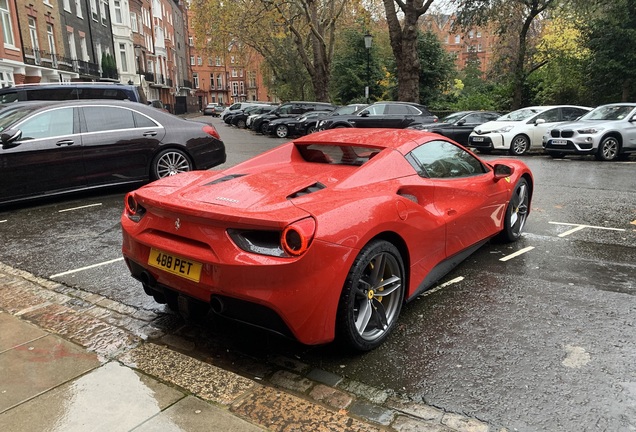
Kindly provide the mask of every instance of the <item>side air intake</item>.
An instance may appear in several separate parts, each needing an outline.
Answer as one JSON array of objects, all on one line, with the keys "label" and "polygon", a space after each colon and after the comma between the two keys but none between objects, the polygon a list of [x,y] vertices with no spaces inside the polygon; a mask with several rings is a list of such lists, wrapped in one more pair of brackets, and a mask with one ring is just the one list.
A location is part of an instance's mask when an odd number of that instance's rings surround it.
[{"label": "side air intake", "polygon": [[294,193],[288,196],[287,199],[291,199],[296,198],[313,193],[326,188],[326,186],[319,182],[316,182],[316,183]]},{"label": "side air intake", "polygon": [[237,178],[244,176],[244,174],[233,174],[235,175],[230,175],[222,177],[211,182],[206,184],[206,186],[211,185],[213,185],[221,183]]}]

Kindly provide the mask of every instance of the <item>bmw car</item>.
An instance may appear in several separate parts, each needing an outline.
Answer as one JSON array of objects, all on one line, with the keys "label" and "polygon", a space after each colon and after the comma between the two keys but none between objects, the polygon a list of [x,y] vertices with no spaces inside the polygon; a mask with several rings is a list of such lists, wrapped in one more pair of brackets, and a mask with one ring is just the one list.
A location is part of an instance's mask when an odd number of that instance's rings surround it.
[{"label": "bmw car", "polygon": [[103,100],[13,102],[0,108],[0,164],[2,171],[0,178],[0,204],[54,196],[70,192],[116,185],[134,185],[196,169],[207,169],[225,162],[226,156],[224,144],[213,126],[183,119],[149,106],[132,102]]},{"label": "bmw car", "polygon": [[509,159],[484,161],[460,145],[439,135],[413,130],[351,128],[317,132],[289,142],[226,170],[184,173],[151,183],[126,195],[121,220],[123,235],[122,252],[131,274],[154,299],[187,316],[203,310],[291,337],[305,344],[322,344],[337,340],[353,350],[368,351],[380,345],[396,326],[403,304],[417,298],[423,292],[432,287],[454,267],[492,238],[509,243],[520,239],[529,213],[534,186],[532,173],[522,161]]},{"label": "bmw car", "polygon": [[554,158],[562,158],[569,154],[594,155],[596,159],[606,161],[627,159],[631,153],[636,153],[636,103],[618,103],[599,106],[576,122],[563,124],[549,131],[544,140],[544,150]]}]

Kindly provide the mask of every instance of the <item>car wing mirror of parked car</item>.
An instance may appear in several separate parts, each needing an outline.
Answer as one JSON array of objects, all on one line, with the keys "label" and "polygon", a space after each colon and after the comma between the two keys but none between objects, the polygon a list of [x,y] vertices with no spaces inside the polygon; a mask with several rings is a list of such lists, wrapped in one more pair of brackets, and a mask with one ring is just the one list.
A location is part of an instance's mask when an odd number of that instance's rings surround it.
[{"label": "car wing mirror of parked car", "polygon": [[360,114],[361,117],[368,117],[370,115],[369,111],[365,111],[367,110],[363,111]]},{"label": "car wing mirror of parked car", "polygon": [[514,172],[514,167],[502,164],[495,164],[493,168],[494,170],[494,179],[497,181],[504,178],[511,176]]},{"label": "car wing mirror of parked car", "polygon": [[460,119],[456,124],[459,126],[461,126],[465,124],[466,122],[466,120],[464,119]]},{"label": "car wing mirror of parked car", "polygon": [[539,125],[544,123],[546,122],[545,119],[540,118],[535,121],[535,125]]},{"label": "car wing mirror of parked car", "polygon": [[5,149],[11,148],[16,146],[18,144],[12,144],[16,141],[19,140],[22,135],[22,131],[18,129],[7,129],[0,135],[0,139],[2,144],[2,148]]},{"label": "car wing mirror of parked car", "polygon": [[630,122],[636,122],[636,115],[634,115],[634,117],[633,115],[629,121]]}]

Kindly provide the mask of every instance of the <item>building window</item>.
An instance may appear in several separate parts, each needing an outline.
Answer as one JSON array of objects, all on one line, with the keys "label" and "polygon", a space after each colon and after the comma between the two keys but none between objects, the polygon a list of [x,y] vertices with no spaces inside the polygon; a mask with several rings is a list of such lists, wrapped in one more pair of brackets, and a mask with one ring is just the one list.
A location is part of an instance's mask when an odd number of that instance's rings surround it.
[{"label": "building window", "polygon": [[231,63],[234,64],[235,62],[235,57],[233,56],[231,56]]},{"label": "building window", "polygon": [[477,38],[481,38],[482,37],[481,32],[482,31],[477,31],[476,36]]},{"label": "building window", "polygon": [[114,0],[114,1],[115,23],[119,24],[123,24],[122,16],[121,1],[119,0]]},{"label": "building window", "polygon": [[194,37],[188,37],[188,42],[189,46],[193,46],[194,45],[193,38]]},{"label": "building window", "polygon": [[195,56],[190,56],[190,65],[194,66],[195,64]]},{"label": "building window", "polygon": [[126,48],[125,44],[119,44],[120,59],[122,72],[126,72],[128,71],[127,62],[127,57]]},{"label": "building window", "polygon": [[97,0],[90,0],[90,2],[91,16],[93,20],[98,21],[98,15],[97,4]]},{"label": "building window", "polygon": [[474,31],[470,30],[468,35],[470,39],[474,38]]},{"label": "building window", "polygon": [[193,73],[193,80],[194,88],[199,88],[199,80],[198,73]]},{"label": "building window", "polygon": [[211,73],[210,76],[210,89],[214,89],[215,87],[215,77],[213,73]]},{"label": "building window", "polygon": [[203,62],[202,64],[202,59],[199,55],[197,58],[197,64],[198,66],[202,66]]},{"label": "building window", "polygon": [[74,34],[73,32],[68,32],[67,34],[67,38],[69,46],[70,52],[70,56],[72,60],[76,60],[77,58],[75,41]]},{"label": "building window", "polygon": [[71,12],[70,1],[71,0],[63,0],[63,7],[65,11],[70,12]]},{"label": "building window", "polygon": [[9,9],[8,0],[0,0],[0,11],[3,34],[4,45],[7,46],[12,47],[15,45],[12,25],[11,15]]},{"label": "building window", "polygon": [[231,74],[232,77],[238,77],[238,74],[236,69],[232,69]]},{"label": "building window", "polygon": [[210,57],[208,57],[208,66],[211,66],[209,67],[213,66],[213,59]]},{"label": "building window", "polygon": [[[15,84],[12,71],[6,70],[0,70],[0,88],[9,87],[13,86]],[[1,5],[1,0],[0,3]]]},{"label": "building window", "polygon": [[130,15],[131,24],[131,28],[133,32],[138,33],[138,25],[137,16],[136,14],[131,12]]},{"label": "building window", "polygon": [[223,83],[222,74],[218,74],[217,77],[217,89],[222,90],[223,88]]},{"label": "building window", "polygon": [[33,51],[33,55],[35,60],[35,64],[40,64],[40,52],[35,19],[29,17],[28,22],[31,45]]},{"label": "building window", "polygon": [[222,65],[221,62],[221,58],[222,57],[218,56],[216,58],[216,66],[220,66]]},{"label": "building window", "polygon": [[82,10],[81,5],[81,0],[75,0],[76,8],[76,16],[79,18],[83,18]]},{"label": "building window", "polygon": [[459,35],[455,35],[455,44],[459,44],[461,40],[461,36]]},{"label": "building window", "polygon": [[101,20],[102,25],[106,25],[107,24],[106,7],[106,0],[102,0],[104,1],[99,1],[100,10]]},{"label": "building window", "polygon": [[242,81],[240,81],[240,93],[241,95],[245,94],[244,82]]},{"label": "building window", "polygon": [[238,82],[232,82],[232,95],[234,96],[238,96]]},{"label": "building window", "polygon": [[87,47],[86,38],[82,36],[80,36],[80,47],[82,56],[82,60],[87,62],[90,61],[90,56],[89,58]]},{"label": "building window", "polygon": [[55,41],[54,37],[53,26],[49,24],[47,24],[47,31],[48,47],[52,62],[54,67],[57,67],[57,61],[56,52]]},{"label": "building window", "polygon": [[478,44],[477,46],[477,50],[478,52],[482,52],[482,44]]}]

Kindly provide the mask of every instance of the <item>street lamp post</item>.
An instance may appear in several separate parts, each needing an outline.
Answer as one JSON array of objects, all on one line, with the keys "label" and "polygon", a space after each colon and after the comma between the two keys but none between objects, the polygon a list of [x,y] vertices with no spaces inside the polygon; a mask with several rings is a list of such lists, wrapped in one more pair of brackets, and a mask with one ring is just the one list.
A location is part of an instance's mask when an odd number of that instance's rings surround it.
[{"label": "street lamp post", "polygon": [[365,94],[367,105],[370,101],[370,51],[372,44],[373,36],[368,33],[364,35],[364,41],[365,47],[367,51],[367,85],[365,88]]}]

